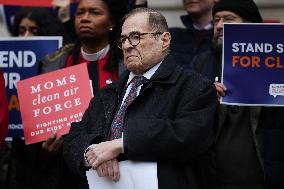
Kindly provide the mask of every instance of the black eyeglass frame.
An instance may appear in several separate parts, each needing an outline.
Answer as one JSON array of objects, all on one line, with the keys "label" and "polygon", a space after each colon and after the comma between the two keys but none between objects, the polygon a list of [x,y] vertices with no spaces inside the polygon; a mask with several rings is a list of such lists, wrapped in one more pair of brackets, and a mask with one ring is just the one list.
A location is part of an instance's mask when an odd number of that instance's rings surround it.
[{"label": "black eyeglass frame", "polygon": [[[160,35],[164,33],[165,32],[148,32],[146,33],[132,33],[128,36],[121,37],[118,41],[118,43],[117,44],[120,49],[122,49],[122,45],[126,42],[126,38],[128,40],[131,45],[131,46],[135,47],[140,44],[141,36],[150,34],[153,35]],[[138,37],[137,44],[133,44],[133,41],[129,38],[132,38],[130,37],[135,35],[139,36]]]}]

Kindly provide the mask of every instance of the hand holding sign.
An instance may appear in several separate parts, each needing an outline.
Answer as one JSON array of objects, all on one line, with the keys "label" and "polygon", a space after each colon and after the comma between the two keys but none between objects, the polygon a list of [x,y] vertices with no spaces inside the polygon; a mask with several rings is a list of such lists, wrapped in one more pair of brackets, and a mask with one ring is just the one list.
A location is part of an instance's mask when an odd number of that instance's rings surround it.
[{"label": "hand holding sign", "polygon": [[52,6],[56,8],[58,8],[58,17],[61,22],[64,23],[70,20],[71,16],[70,15],[70,0],[53,0],[52,2]]}]

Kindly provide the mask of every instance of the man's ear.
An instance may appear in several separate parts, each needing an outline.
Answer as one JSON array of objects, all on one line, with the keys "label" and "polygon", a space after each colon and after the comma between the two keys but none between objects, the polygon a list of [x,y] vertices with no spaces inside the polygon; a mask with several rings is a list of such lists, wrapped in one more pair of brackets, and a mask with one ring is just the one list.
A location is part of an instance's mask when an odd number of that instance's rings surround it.
[{"label": "man's ear", "polygon": [[164,32],[161,37],[161,38],[163,44],[162,45],[163,50],[168,49],[170,45],[171,37],[170,33],[168,32]]}]

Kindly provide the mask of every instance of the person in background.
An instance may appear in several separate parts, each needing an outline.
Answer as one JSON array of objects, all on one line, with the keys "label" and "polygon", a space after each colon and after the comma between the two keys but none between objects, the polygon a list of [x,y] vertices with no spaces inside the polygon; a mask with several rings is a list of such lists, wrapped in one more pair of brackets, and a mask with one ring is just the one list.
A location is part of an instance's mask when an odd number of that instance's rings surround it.
[{"label": "person in background", "polygon": [[70,12],[71,1],[69,0],[53,0],[52,3],[53,8],[58,10],[57,11],[58,19],[59,19],[61,23],[65,23],[70,21],[71,19],[71,10]]},{"label": "person in background", "polygon": [[[127,10],[126,4],[124,0],[80,0],[75,15],[75,30],[77,37],[76,43],[68,44],[59,49],[58,51],[43,58],[40,63],[40,73],[44,73],[75,65],[83,63],[87,63],[90,81],[92,79],[93,94],[97,94],[100,89],[117,80],[120,70],[124,69],[120,64],[122,57],[121,51],[117,46],[116,42],[121,30],[121,21]],[[63,138],[54,135],[47,141],[43,143],[43,148],[50,153],[57,153],[59,150],[61,156]],[[87,187],[86,183],[82,177],[84,186],[81,187]]]},{"label": "person in background", "polygon": [[[280,189],[284,188],[284,152],[282,148],[284,144],[284,122],[283,118],[284,110],[282,107],[245,107],[220,105],[218,108],[219,117],[218,115],[217,135],[215,147],[216,159],[216,165],[215,169],[217,178],[213,188],[232,189],[230,188],[239,189]],[[253,0],[220,0],[214,7],[213,11],[214,23],[214,44],[217,57],[221,63],[223,36],[223,22],[238,23],[246,22],[251,23],[262,23],[262,18],[256,5]],[[219,97],[226,95],[226,87],[217,81],[215,84]]]},{"label": "person in background", "polygon": [[[0,158],[7,158],[10,160],[1,159],[1,169],[4,161],[6,168],[2,173],[7,175],[0,181],[6,184],[5,185],[4,188],[9,187],[10,189],[23,188],[29,188],[44,185],[42,181],[44,176],[50,174],[51,171],[45,171],[46,175],[40,172],[42,167],[45,166],[43,161],[35,160],[46,156],[45,152],[42,149],[40,144],[26,146],[21,138],[14,137],[11,145],[6,149],[6,153]],[[22,7],[16,13],[14,17],[13,27],[12,31],[12,35],[16,37],[47,36],[64,36],[63,30],[59,21],[55,19],[48,10],[44,8]],[[5,135],[8,130],[0,131],[0,135]],[[46,179],[46,183],[51,181],[53,177]],[[5,109],[1,107],[0,111],[4,113]],[[55,184],[44,184],[51,187]],[[29,178],[35,178],[36,182],[35,182]],[[1,115],[1,122],[2,120],[2,113]],[[2,127],[2,121],[1,123],[1,129]],[[49,159],[52,161],[52,158]]]},{"label": "person in background", "polygon": [[[53,54],[48,55],[41,60],[39,64],[39,74],[44,73],[75,65],[82,63],[87,63],[90,78],[92,81],[94,94],[111,82],[116,81],[118,77],[119,62],[121,58],[121,52],[116,45],[115,41],[120,31],[122,18],[126,12],[126,5],[123,0],[80,0],[77,9],[75,17],[75,26],[77,37],[76,44],[67,44]],[[26,146],[17,150],[18,163],[19,171],[14,180],[19,181],[14,188],[20,187],[25,188],[33,187],[34,188],[46,188],[50,189],[69,188],[88,188],[85,178],[75,178],[68,170],[62,157],[62,148],[63,136],[58,136],[54,133],[49,139],[44,142]],[[28,22],[29,25],[25,25],[23,32],[18,34],[24,36],[35,36],[42,35],[50,29],[47,25],[40,29],[40,25],[33,26],[34,22]],[[19,27],[16,27],[15,31],[21,31],[21,24],[24,19],[19,22]],[[35,178],[33,181],[29,177]],[[45,28],[47,31],[41,31]]]},{"label": "person in background", "polygon": [[63,26],[58,19],[51,14],[46,8],[30,7],[23,7],[17,11],[14,18],[12,32],[12,36],[28,37],[29,36],[63,36],[63,45],[72,41],[70,38],[69,33],[65,31]]},{"label": "person in background", "polygon": [[[123,69],[119,63],[121,61],[122,55],[116,44],[116,40],[121,30],[121,22],[122,18],[126,12],[126,3],[122,0],[80,0],[77,9],[75,17],[75,30],[78,37],[77,43],[65,45],[56,52],[43,58],[40,63],[40,72],[44,73],[79,64],[84,63],[88,64],[89,79],[92,80],[93,94],[96,94],[102,88],[118,79],[119,69]],[[51,141],[43,144],[43,147],[49,151],[61,149],[57,146],[62,144],[61,142],[57,145],[61,139],[54,136]]]},{"label": "person in background", "polygon": [[[68,173],[68,170],[64,171],[64,164],[60,154],[60,143],[62,143],[62,139],[60,137],[55,143],[59,147],[50,152],[43,143],[39,143],[30,145],[25,145],[23,140],[20,138],[14,137],[12,143],[12,160],[9,167],[10,169],[7,183],[10,189],[16,189],[20,188],[25,189],[41,187],[39,188],[55,189],[65,187],[77,189],[77,184],[74,179],[67,183],[67,178],[73,176]],[[63,36],[64,43],[68,43],[69,39],[61,24],[46,8],[30,7],[23,7],[16,12],[14,18],[12,32],[12,36],[22,37],[45,36]],[[52,135],[45,143],[51,143],[54,139],[56,135]]]},{"label": "person in background", "polygon": [[[263,163],[263,134],[262,127],[259,121],[260,117],[261,107],[237,106],[220,104],[217,108],[216,125],[216,136],[215,143],[213,147],[214,156],[213,157],[213,168],[211,176],[211,189],[263,189],[265,185]],[[214,5],[213,12],[214,35],[213,40],[218,69],[221,70],[221,59],[223,40],[223,23],[261,23],[262,19],[257,6],[253,0],[221,0]],[[219,97],[226,95],[226,87],[221,83],[215,81],[215,86]],[[220,78],[221,75],[214,75]]]},{"label": "person in background", "polygon": [[[91,168],[97,171],[99,177],[106,177],[115,182],[119,181],[120,175],[118,161],[125,160],[127,164],[132,161],[148,163],[155,166],[144,174],[156,173],[157,177],[148,178],[158,182],[155,188],[166,189],[200,189],[204,188],[202,168],[199,163],[200,157],[211,147],[213,136],[213,121],[216,104],[216,92],[212,82],[198,74],[181,68],[170,55],[170,43],[171,37],[165,17],[158,12],[145,8],[139,8],[133,10],[125,16],[118,45],[123,52],[126,71],[122,74],[117,82],[109,85],[99,93],[91,100],[88,108],[84,114],[81,122],[72,123],[70,132],[64,140],[63,155],[70,168],[79,176],[85,175],[85,171]],[[134,172],[129,179],[138,177]],[[145,179],[145,184],[150,180]]]},{"label": "person in background", "polygon": [[[66,31],[75,31],[74,24],[74,15],[71,14],[71,1],[69,0],[53,0],[52,3],[53,7],[57,10],[57,14],[58,18],[64,27]],[[147,0],[125,0],[127,3],[128,11],[129,11],[135,8],[142,7],[147,7]],[[76,39],[77,37],[75,32],[69,32],[71,39]],[[77,2],[78,4],[79,0]]]},{"label": "person in background", "polygon": [[116,45],[116,41],[121,25],[121,20],[126,11],[126,5],[123,0],[113,1],[115,0],[81,0],[78,5],[75,17],[75,29],[78,41],[74,44],[67,44],[53,54],[49,55],[42,59],[40,66],[40,72],[44,73],[66,67],[83,63],[88,63],[89,76],[92,81],[94,93],[95,94],[102,88],[106,86],[106,84],[116,81],[118,77],[119,69],[119,62],[122,56],[120,51]]},{"label": "person in background", "polygon": [[188,15],[181,16],[182,23],[184,24],[185,28],[171,28],[170,31],[172,36],[171,51],[177,62],[181,66],[188,69],[192,69],[198,72],[202,72],[202,74],[206,76],[213,81],[214,79],[213,67],[205,66],[204,63],[210,61],[211,57],[205,60],[204,59],[203,54],[205,54],[212,51],[213,23],[212,25],[212,9],[214,4],[214,0],[183,0],[183,5]]},{"label": "person in background", "polygon": [[8,131],[8,103],[6,95],[5,81],[3,75],[3,73],[0,69],[0,152],[2,148],[3,148]]},{"label": "person in background", "polygon": [[148,5],[148,4],[147,0],[128,0],[128,6],[129,10],[131,10],[135,8],[139,8],[144,7],[146,8]]},{"label": "person in background", "polygon": [[5,19],[6,15],[5,17],[4,5],[0,5],[0,33],[2,37],[6,37],[10,36],[10,34],[7,27]]},{"label": "person in background", "polygon": [[284,188],[284,153],[283,149],[284,141],[284,121],[283,117],[284,113],[284,107],[262,107],[261,114],[259,122],[262,126],[264,134],[263,135],[264,139],[263,140],[264,145],[263,148],[263,153],[265,177],[265,183],[266,189],[280,189]]},{"label": "person in background", "polygon": [[5,189],[6,185],[7,170],[7,166],[9,163],[9,157],[10,153],[6,143],[5,142],[6,136],[7,138],[8,128],[9,115],[8,110],[8,104],[6,94],[5,81],[3,75],[3,73],[0,69],[0,188],[1,188]]},{"label": "person in background", "polygon": [[[74,18],[74,13],[71,12],[73,12],[72,5],[70,0],[54,0],[52,1],[53,11],[57,16],[58,19],[61,23],[64,29],[69,36],[71,40],[70,39],[70,43],[72,43],[76,42],[77,36],[75,31]],[[74,1],[71,1],[74,3],[73,5],[75,9],[78,3],[78,0]]]}]

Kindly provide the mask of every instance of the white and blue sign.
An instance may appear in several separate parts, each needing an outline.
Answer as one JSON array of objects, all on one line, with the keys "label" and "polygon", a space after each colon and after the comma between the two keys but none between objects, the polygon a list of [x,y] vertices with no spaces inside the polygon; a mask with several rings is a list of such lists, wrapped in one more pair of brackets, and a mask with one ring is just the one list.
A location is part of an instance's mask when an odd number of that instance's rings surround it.
[{"label": "white and blue sign", "polygon": [[46,55],[55,52],[58,48],[62,46],[62,37],[27,37],[23,38],[15,37],[9,38],[0,38],[0,69],[4,72],[5,84],[7,91],[7,95],[9,107],[9,128],[8,137],[23,137],[23,132],[18,99],[16,87],[17,82],[24,79],[34,76],[38,74],[38,64],[41,59]]},{"label": "white and blue sign", "polygon": [[221,104],[244,105],[279,106],[284,106],[284,25],[280,24],[224,24],[223,59],[222,82],[227,88],[226,96],[221,99]]}]

